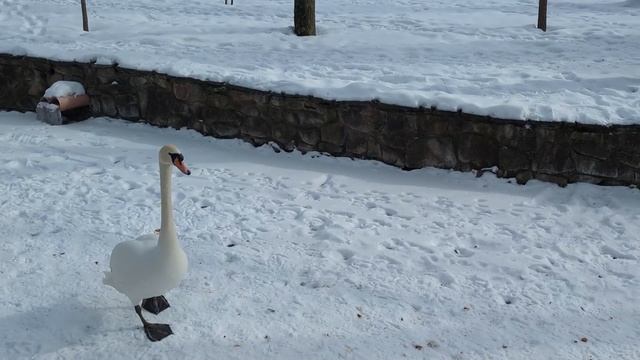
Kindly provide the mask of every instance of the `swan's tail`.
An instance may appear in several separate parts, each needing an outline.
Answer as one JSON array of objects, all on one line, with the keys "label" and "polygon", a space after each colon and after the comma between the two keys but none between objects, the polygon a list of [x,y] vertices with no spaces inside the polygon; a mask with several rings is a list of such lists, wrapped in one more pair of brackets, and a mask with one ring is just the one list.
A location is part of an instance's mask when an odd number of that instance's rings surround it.
[{"label": "swan's tail", "polygon": [[112,276],[111,277],[112,273],[109,271],[104,271],[104,273],[103,284],[108,285],[113,287]]}]

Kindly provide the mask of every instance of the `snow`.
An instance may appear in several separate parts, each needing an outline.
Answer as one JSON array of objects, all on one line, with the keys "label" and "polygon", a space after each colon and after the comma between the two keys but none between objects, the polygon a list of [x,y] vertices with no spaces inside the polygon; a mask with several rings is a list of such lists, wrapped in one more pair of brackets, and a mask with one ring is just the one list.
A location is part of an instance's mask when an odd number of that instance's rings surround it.
[{"label": "snow", "polygon": [[[101,118],[56,127],[37,122],[34,114],[0,113],[0,230],[0,354],[7,359],[91,358],[250,359],[640,359],[639,265],[640,195],[638,189],[574,184],[564,188],[534,180],[522,187],[489,174],[477,179],[472,174],[433,169],[407,172],[375,162],[333,158],[313,153],[276,153],[268,146],[254,148],[238,140],[217,140],[189,130],[160,129],[137,123]],[[149,343],[127,298],[101,282],[113,246],[160,227],[157,151],[164,143],[175,143],[182,151],[193,175],[174,174],[174,205],[178,234],[190,260],[190,270],[181,285],[166,295],[172,307],[157,316],[147,315],[151,321],[171,323],[175,334],[158,343]]]},{"label": "snow", "polygon": [[548,29],[546,33],[536,29],[538,1],[512,0],[471,1],[465,0],[377,0],[317,1],[318,36],[302,38],[291,35],[293,5],[291,0],[239,0],[231,7],[222,1],[196,0],[114,0],[88,1],[90,33],[81,32],[80,4],[74,0],[3,0],[0,16],[0,52],[65,60],[91,61],[224,82],[265,90],[313,95],[328,99],[357,100],[377,99],[383,102],[411,106],[435,107],[503,118],[565,121],[607,125],[640,123],[640,8],[638,0],[558,0],[549,2]]},{"label": "snow", "polygon": [[48,88],[45,92],[44,97],[47,98],[61,97],[66,96],[83,95],[85,94],[85,90],[82,84],[78,82],[72,81],[57,81]]}]

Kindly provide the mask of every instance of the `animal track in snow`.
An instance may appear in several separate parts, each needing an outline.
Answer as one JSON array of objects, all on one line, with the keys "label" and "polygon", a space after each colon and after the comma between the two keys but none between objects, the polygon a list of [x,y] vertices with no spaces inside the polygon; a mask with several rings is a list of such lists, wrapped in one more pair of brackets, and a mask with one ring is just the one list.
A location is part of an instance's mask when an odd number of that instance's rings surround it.
[{"label": "animal track in snow", "polygon": [[375,257],[378,259],[383,260],[394,266],[398,266],[402,264],[400,261],[390,256],[384,255],[379,255]]},{"label": "animal track in snow", "polygon": [[602,254],[610,256],[614,259],[634,260],[638,259],[634,255],[622,252],[615,249],[607,245],[601,247],[601,250]]},{"label": "animal track in snow", "polygon": [[337,251],[339,252],[345,261],[347,261],[354,257],[355,256],[355,252],[349,249],[338,249]]},{"label": "animal track in snow", "polygon": [[307,270],[303,271],[300,275],[300,280],[299,285],[303,287],[308,287],[312,289],[331,288],[337,283],[338,276],[335,272],[329,271],[320,272],[314,269],[315,270]]},{"label": "animal track in snow", "polygon": [[454,249],[454,253],[455,252],[457,256],[462,257],[470,257],[474,255],[475,254],[474,251],[473,251],[463,248],[457,247],[459,248]]}]

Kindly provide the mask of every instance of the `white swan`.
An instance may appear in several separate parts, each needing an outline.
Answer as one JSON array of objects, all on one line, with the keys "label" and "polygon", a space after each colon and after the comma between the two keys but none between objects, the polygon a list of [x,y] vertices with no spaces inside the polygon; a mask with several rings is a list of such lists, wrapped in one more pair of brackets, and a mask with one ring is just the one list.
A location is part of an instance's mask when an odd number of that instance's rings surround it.
[{"label": "white swan", "polygon": [[142,315],[140,304],[147,310],[156,314],[170,306],[162,295],[176,287],[186,274],[188,263],[186,255],[182,249],[176,235],[176,230],[172,213],[171,178],[173,164],[186,175],[190,175],[190,171],[184,163],[184,157],[174,145],[164,145],[159,152],[160,181],[161,193],[161,225],[159,236],[155,234],[144,235],[134,240],[122,242],[114,247],[110,260],[111,272],[105,272],[104,283],[114,288],[128,297],[133,304],[136,312],[142,321],[146,335],[152,341],[158,341],[173,333],[168,324],[155,324],[147,322]]}]

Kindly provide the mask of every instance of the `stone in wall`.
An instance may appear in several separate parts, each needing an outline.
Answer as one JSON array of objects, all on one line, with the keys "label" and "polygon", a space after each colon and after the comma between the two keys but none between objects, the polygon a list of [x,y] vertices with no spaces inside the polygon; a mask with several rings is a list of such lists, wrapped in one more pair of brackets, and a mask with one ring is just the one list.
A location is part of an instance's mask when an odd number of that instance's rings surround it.
[{"label": "stone in wall", "polygon": [[[498,175],[501,177],[516,177],[519,173],[528,172],[531,168],[531,160],[526,153],[517,148],[512,148],[503,144],[498,151],[498,165],[499,171]],[[521,175],[526,177],[526,174]]]},{"label": "stone in wall", "polygon": [[442,136],[443,137],[420,138],[413,140],[408,147],[406,163],[406,167],[410,169],[416,169],[426,167],[434,167],[448,169],[457,168],[458,162],[453,141],[450,137]]},{"label": "stone in wall", "polygon": [[369,143],[369,137],[367,133],[345,126],[345,155],[356,158],[365,158],[367,153],[368,141]]},{"label": "stone in wall", "polygon": [[498,165],[499,153],[499,149],[498,145],[489,134],[469,133],[461,133],[456,138],[457,150],[458,168],[462,170],[481,169]]}]

